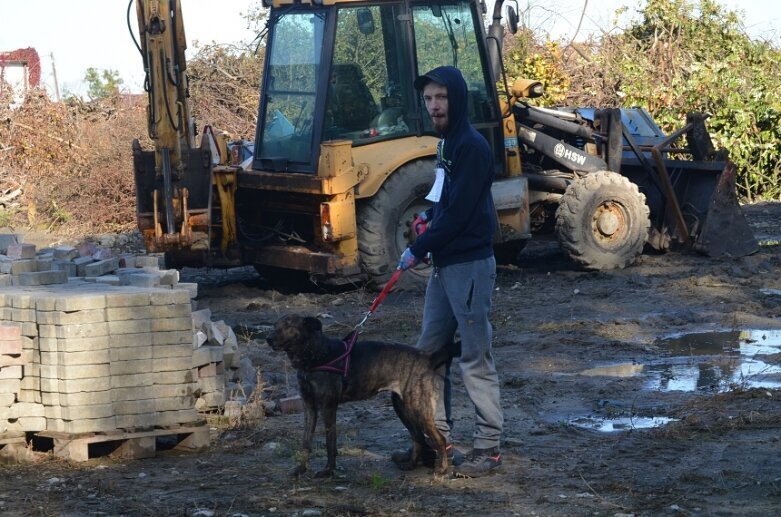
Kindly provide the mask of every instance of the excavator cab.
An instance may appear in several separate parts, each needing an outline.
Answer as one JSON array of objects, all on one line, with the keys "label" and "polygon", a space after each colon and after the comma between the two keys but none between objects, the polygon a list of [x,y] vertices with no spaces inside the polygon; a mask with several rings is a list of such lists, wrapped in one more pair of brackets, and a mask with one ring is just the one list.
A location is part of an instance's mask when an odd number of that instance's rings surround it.
[{"label": "excavator cab", "polygon": [[[408,226],[417,212],[428,207],[423,199],[433,181],[437,136],[413,81],[417,76],[445,63],[459,67],[468,83],[470,119],[492,145],[496,158],[496,177],[507,177],[503,121],[486,46],[481,3],[470,0],[419,2],[400,0],[375,2],[275,2],[269,16],[264,69],[252,166],[240,172],[236,207],[240,239],[259,243],[247,254],[255,265],[305,270],[320,276],[358,275],[368,270],[375,277],[383,280],[411,239]],[[414,170],[407,186],[400,187],[408,199],[393,200],[388,207],[376,198],[403,167]],[[369,223],[375,215],[384,224],[381,243],[363,245],[379,233]],[[523,203],[517,194],[508,203],[513,206]],[[335,150],[343,145],[344,156]]]},{"label": "excavator cab", "polygon": [[470,86],[470,109],[472,120],[496,146],[501,163],[502,136],[497,98],[484,47],[480,13],[475,2],[462,0],[419,4],[401,1],[376,2],[373,6],[350,1],[331,6],[293,4],[283,9],[272,10],[256,138],[254,169],[316,174],[320,141],[347,139],[355,148],[381,141],[434,133],[412,83],[416,76],[442,64],[452,64],[461,68]]}]

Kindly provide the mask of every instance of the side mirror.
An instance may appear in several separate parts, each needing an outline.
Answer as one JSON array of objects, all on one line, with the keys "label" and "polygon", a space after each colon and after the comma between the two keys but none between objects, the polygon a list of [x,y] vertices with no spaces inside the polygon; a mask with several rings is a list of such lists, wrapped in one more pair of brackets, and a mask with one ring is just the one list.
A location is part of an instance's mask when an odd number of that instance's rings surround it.
[{"label": "side mirror", "polygon": [[518,29],[518,25],[519,19],[516,11],[513,6],[508,6],[507,11],[507,23],[509,32],[513,35],[517,33]]},{"label": "side mirror", "polygon": [[374,21],[371,10],[368,8],[362,8],[357,10],[357,21],[360,32],[364,35],[369,35],[374,33],[375,29]]}]

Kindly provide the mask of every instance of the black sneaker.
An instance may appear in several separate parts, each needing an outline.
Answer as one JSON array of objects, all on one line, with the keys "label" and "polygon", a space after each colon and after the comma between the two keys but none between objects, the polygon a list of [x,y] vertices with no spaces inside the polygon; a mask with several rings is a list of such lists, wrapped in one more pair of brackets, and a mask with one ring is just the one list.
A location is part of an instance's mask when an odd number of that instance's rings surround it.
[{"label": "black sneaker", "polygon": [[[391,459],[396,466],[402,470],[413,470],[417,465],[411,465],[412,448],[403,451],[397,451],[391,454]],[[419,459],[420,463],[425,466],[431,468],[435,467],[436,457],[436,451],[428,446],[424,446]],[[448,459],[450,465],[457,466],[464,462],[464,455],[456,448],[452,444],[448,444],[446,451]]]},{"label": "black sneaker", "polygon": [[454,470],[455,477],[470,478],[474,478],[483,476],[494,470],[501,465],[502,461],[498,446],[486,449],[473,449],[464,462]]}]

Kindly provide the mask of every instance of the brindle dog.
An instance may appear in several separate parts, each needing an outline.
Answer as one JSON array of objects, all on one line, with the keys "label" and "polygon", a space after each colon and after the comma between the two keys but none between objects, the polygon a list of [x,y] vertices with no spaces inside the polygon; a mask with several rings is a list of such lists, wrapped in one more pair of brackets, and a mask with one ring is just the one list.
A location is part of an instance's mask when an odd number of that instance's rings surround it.
[{"label": "brindle dog", "polygon": [[320,319],[288,314],[279,319],[267,340],[272,349],[285,352],[297,373],[300,393],[305,405],[303,443],[303,453],[293,474],[297,476],[306,472],[318,415],[322,414],[325,426],[327,457],[325,468],[315,474],[316,478],[332,476],[336,466],[337,445],[336,422],[337,407],[341,402],[369,399],[381,391],[391,391],[393,407],[412,437],[412,452],[407,469],[414,469],[427,442],[436,452],[435,474],[443,476],[447,471],[446,439],[436,427],[434,416],[437,399],[443,391],[443,379],[434,370],[451,359],[452,351],[446,350],[430,355],[408,345],[371,341],[355,342],[350,353],[346,354],[348,340],[329,338],[323,334]]}]

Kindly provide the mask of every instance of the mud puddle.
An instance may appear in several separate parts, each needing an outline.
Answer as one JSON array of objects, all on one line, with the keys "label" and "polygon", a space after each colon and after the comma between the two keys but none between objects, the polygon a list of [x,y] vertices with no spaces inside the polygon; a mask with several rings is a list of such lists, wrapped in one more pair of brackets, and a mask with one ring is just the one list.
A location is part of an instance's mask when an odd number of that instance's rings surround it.
[{"label": "mud puddle", "polygon": [[[781,388],[781,330],[742,330],[686,334],[659,339],[656,344],[662,351],[662,358],[642,363],[636,362],[606,365],[582,370],[577,374],[592,377],[609,377],[616,378],[641,377],[645,378],[644,389],[651,391],[705,392],[722,393],[741,389],[764,388],[770,389]],[[608,418],[588,416],[571,418],[568,423],[579,427],[601,432],[615,432],[633,429],[645,429],[663,426],[674,419],[661,416],[639,416]]]},{"label": "mud puddle", "polygon": [[659,343],[670,355],[646,367],[650,378],[645,387],[662,391],[693,391],[725,392],[740,389],[781,387],[781,367],[778,362],[781,351],[781,331],[746,330],[737,331],[688,334],[663,340]]},{"label": "mud puddle", "polygon": [[590,417],[580,417],[572,419],[568,422],[572,425],[599,432],[617,432],[638,429],[647,429],[659,427],[675,420],[667,417],[633,417],[603,418],[588,416]]},{"label": "mud puddle", "polygon": [[781,388],[781,330],[745,330],[740,331],[712,332],[689,334],[661,339],[656,344],[662,349],[663,357],[644,363],[637,362],[614,364],[582,370],[579,374],[587,376],[624,377],[644,376],[648,378],[645,388],[650,390],[669,391],[706,391],[725,392],[737,389],[760,388]]}]

